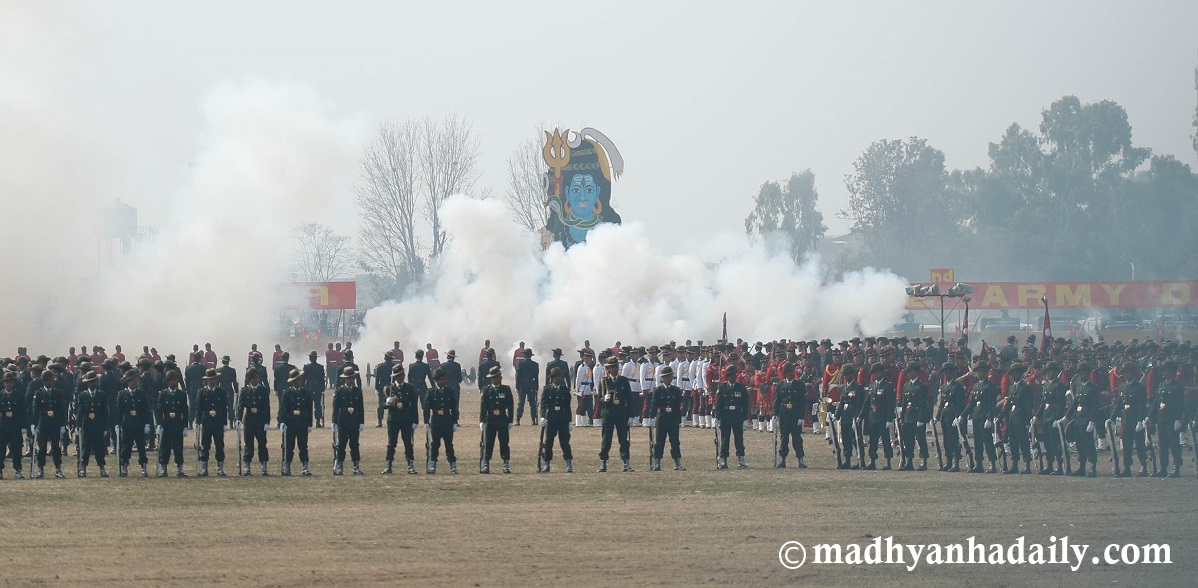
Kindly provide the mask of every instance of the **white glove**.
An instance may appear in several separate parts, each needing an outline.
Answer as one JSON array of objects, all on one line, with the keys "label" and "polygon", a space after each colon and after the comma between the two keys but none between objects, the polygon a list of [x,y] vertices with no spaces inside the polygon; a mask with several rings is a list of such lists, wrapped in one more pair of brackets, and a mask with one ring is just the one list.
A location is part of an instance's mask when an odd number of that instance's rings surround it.
[{"label": "white glove", "polygon": [[226,424],[225,426],[222,426],[222,432],[230,430],[229,429],[229,428]]},{"label": "white glove", "polygon": [[418,428],[418,424],[414,423],[413,422],[411,429],[414,431]]},{"label": "white glove", "polygon": [[509,426],[508,424],[509,429],[513,428],[515,424],[516,423],[509,422]]},{"label": "white glove", "polygon": [[744,420],[742,424],[742,430],[748,430],[750,424],[748,420]]},{"label": "white glove", "polygon": [[481,431],[485,432],[486,428],[486,424],[485,423],[481,423],[479,424],[480,428],[480,432]]},{"label": "white glove", "polygon": [[985,422],[984,427],[986,429],[991,429],[994,425],[994,421],[989,419],[988,418]]},{"label": "white glove", "polygon": [[452,426],[452,430],[456,432],[459,428],[459,424],[455,423]]},{"label": "white glove", "polygon": [[647,420],[647,426],[651,428],[655,426],[655,420],[654,418],[645,419]]},{"label": "white glove", "polygon": [[1106,426],[1109,430],[1113,424],[1112,420],[1108,418],[1104,424],[1105,428]]},{"label": "white glove", "polygon": [[894,425],[893,421],[887,421],[885,425],[888,433],[892,433],[893,431]]},{"label": "white glove", "polygon": [[611,402],[612,400],[612,394],[609,393],[604,396],[604,401],[607,402]]},{"label": "white glove", "polygon": [[265,423],[267,424],[264,424],[264,432],[268,432],[270,427],[269,423]]},{"label": "white glove", "polygon": [[430,430],[430,424],[426,422],[425,424],[424,422],[424,428],[426,431]]},{"label": "white glove", "polygon": [[897,407],[896,410],[896,415],[897,417],[901,417],[903,410],[903,408],[901,407]]},{"label": "white glove", "polygon": [[1061,419],[1058,419],[1053,423],[1055,427],[1060,427],[1064,425],[1065,419],[1063,418],[1059,418]]},{"label": "white glove", "polygon": [[158,434],[162,434],[163,429],[164,428],[160,425],[156,427],[156,433]]},{"label": "white glove", "polygon": [[569,422],[571,423],[568,423],[568,431],[572,431],[574,427],[575,426],[573,422]]},{"label": "white glove", "polygon": [[1092,421],[1090,422],[1089,422],[1086,428],[1086,432],[1089,433],[1094,433],[1095,431],[1095,425],[1093,421]]},{"label": "white glove", "polygon": [[[37,433],[37,426],[35,425],[31,425],[30,430],[32,431],[32,435],[36,437]],[[148,432],[148,424],[147,426],[147,434]]]},{"label": "white glove", "polygon": [[1177,420],[1174,424],[1174,428],[1175,432],[1180,431],[1181,431],[1182,427],[1181,421]]},{"label": "white glove", "polygon": [[279,422],[281,423],[277,423],[277,428],[280,430],[285,431],[287,427],[285,423]]},{"label": "white glove", "polygon": [[1121,417],[1119,417],[1115,419],[1115,423],[1114,423],[1116,428],[1121,428],[1121,421],[1122,421]]},{"label": "white glove", "polygon": [[61,435],[65,435],[67,431],[66,428],[67,427],[60,427],[60,433]]},{"label": "white glove", "polygon": [[720,425],[720,419],[714,419],[713,421],[716,427],[719,427]]},{"label": "white glove", "polygon": [[1135,427],[1136,432],[1141,432],[1145,429],[1146,425],[1146,420],[1142,420],[1137,423],[1136,428]]},{"label": "white glove", "polygon": [[1037,418],[1036,417],[1032,417],[1032,418],[1029,422],[1029,428],[1034,428],[1037,422]]},{"label": "white glove", "polygon": [[917,429],[921,429],[924,427],[924,423],[922,422],[918,422],[916,423]]},{"label": "white glove", "polygon": [[542,428],[547,426],[547,419],[545,418],[540,418],[539,420],[539,424]]},{"label": "white glove", "polygon": [[634,422],[634,418],[630,417],[629,419],[628,417],[628,426],[632,426]]},{"label": "white glove", "polygon": [[144,427],[144,434],[146,434],[146,435],[150,434],[150,430],[151,428],[149,424],[146,424]]},{"label": "white glove", "polygon": [[308,432],[311,433],[313,429],[313,427],[311,426],[308,427]]},{"label": "white glove", "polygon": [[957,417],[952,421],[952,425],[955,427],[960,427],[961,422],[961,418]]},{"label": "white glove", "polygon": [[360,433],[364,431],[364,424],[360,424],[359,427],[359,431]]}]

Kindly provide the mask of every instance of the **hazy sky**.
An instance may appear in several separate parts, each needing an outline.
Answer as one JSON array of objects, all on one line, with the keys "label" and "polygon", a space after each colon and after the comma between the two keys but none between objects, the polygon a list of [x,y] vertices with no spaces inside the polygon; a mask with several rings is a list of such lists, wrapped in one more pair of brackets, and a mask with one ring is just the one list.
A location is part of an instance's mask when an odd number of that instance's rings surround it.
[{"label": "hazy sky", "polygon": [[[75,3],[24,15],[32,42],[4,46],[6,58],[22,59],[45,72],[46,91],[62,94],[43,111],[50,118],[71,109],[103,147],[103,180],[93,184],[103,197],[118,197],[141,209],[143,224],[162,223],[187,175],[203,125],[202,100],[218,82],[251,78],[307,84],[340,115],[361,121],[364,139],[377,120],[460,114],[472,120],[482,148],[482,185],[503,194],[506,157],[543,122],[595,127],[609,136],[623,153],[627,172],[614,188],[613,204],[624,218],[645,221],[658,247],[681,252],[713,232],[740,231],[759,185],[809,167],[816,173],[821,209],[834,234],[848,228],[835,214],[848,204],[843,179],[855,158],[874,140],[919,135],[946,153],[949,167],[985,166],[987,147],[1013,121],[1035,128],[1041,109],[1067,93],[1086,101],[1112,99],[1128,109],[1136,143],[1193,163],[1194,66],[1198,64],[1198,2],[613,2],[104,2]],[[345,233],[355,230],[350,176],[339,182],[340,213],[324,220]]]}]

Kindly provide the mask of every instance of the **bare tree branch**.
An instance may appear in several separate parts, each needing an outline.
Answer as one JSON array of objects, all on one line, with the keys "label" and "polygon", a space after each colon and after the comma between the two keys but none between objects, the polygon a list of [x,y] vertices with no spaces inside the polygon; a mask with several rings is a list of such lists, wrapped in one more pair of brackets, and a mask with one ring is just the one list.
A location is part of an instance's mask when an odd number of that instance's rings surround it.
[{"label": "bare tree branch", "polygon": [[292,234],[295,250],[297,270],[301,281],[318,282],[325,282],[348,277],[354,265],[354,253],[348,236],[338,235],[330,228],[320,223],[309,222],[298,225],[293,229]]},{"label": "bare tree branch", "polygon": [[426,118],[419,125],[420,150],[418,162],[424,195],[423,207],[425,217],[432,227],[432,243],[430,257],[436,257],[443,251],[447,238],[440,217],[440,208],[445,199],[454,194],[467,194],[472,190],[479,177],[477,166],[479,151],[478,140],[473,137],[471,124],[454,114],[438,122]]},{"label": "bare tree branch", "polygon": [[410,122],[403,123],[385,122],[379,127],[376,137],[365,149],[360,180],[355,189],[360,221],[359,231],[361,262],[366,271],[377,273],[390,280],[398,287],[420,279],[424,271],[424,263],[421,253],[421,244],[416,233],[416,212],[420,171],[417,160],[420,154],[418,126]]},{"label": "bare tree branch", "polygon": [[534,235],[539,235],[546,224],[549,213],[545,203],[546,197],[546,189],[543,182],[547,169],[541,154],[543,141],[539,135],[524,142],[507,158],[508,182],[505,198],[513,216],[522,227]]}]

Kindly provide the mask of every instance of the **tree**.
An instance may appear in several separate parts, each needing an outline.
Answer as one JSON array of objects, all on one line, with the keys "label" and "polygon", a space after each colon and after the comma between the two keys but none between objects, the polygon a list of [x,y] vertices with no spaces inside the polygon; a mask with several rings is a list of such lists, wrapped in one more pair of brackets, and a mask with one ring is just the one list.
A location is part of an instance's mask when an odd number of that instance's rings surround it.
[{"label": "tree", "polygon": [[521,143],[507,159],[508,185],[505,194],[505,199],[513,216],[524,229],[535,235],[539,235],[541,230],[545,227],[548,219],[548,209],[546,205],[546,187],[544,183],[547,167],[542,157],[542,138],[538,136]]},{"label": "tree", "polygon": [[791,175],[784,191],[777,182],[767,182],[762,185],[754,202],[754,209],[745,220],[746,234],[767,236],[773,234],[784,235],[788,243],[790,256],[798,264],[806,254],[814,249],[827,230],[821,213],[816,210],[817,194],[814,174],[809,168],[800,173]]},{"label": "tree", "polygon": [[426,118],[419,125],[419,155],[417,160],[424,194],[423,204],[424,214],[432,229],[430,257],[436,258],[443,250],[447,237],[440,220],[440,208],[445,199],[454,194],[465,194],[472,190],[478,178],[477,160],[479,155],[479,141],[473,137],[471,123],[452,114],[438,122]]},{"label": "tree", "polygon": [[381,124],[374,139],[364,150],[360,182],[355,186],[356,200],[360,217],[359,233],[361,262],[367,272],[379,274],[394,286],[396,292],[407,284],[417,281],[424,272],[424,262],[421,252],[421,244],[416,232],[416,209],[419,198],[420,168],[418,163],[420,133],[416,125],[410,121],[402,124],[387,121]]},{"label": "tree", "polygon": [[349,237],[337,234],[330,228],[317,222],[306,222],[293,228],[292,235],[295,250],[297,270],[301,281],[314,282],[325,282],[348,277],[354,265],[354,255]]}]

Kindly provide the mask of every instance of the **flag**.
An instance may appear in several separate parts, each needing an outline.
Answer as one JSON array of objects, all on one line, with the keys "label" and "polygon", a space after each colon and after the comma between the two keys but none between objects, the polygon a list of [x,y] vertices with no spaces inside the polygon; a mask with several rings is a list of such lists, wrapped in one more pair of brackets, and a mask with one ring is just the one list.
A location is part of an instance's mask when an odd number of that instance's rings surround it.
[{"label": "flag", "polygon": [[963,347],[964,346],[968,346],[968,341],[969,323],[968,319],[969,313],[969,308],[967,303],[965,309],[963,320],[962,330],[962,336],[965,340]]},{"label": "flag", "polygon": [[1044,354],[1049,340],[1052,339],[1052,332],[1050,324],[1050,316],[1047,301],[1045,301],[1045,312],[1043,320],[1043,328],[1041,341],[1039,350],[1040,354]]}]

